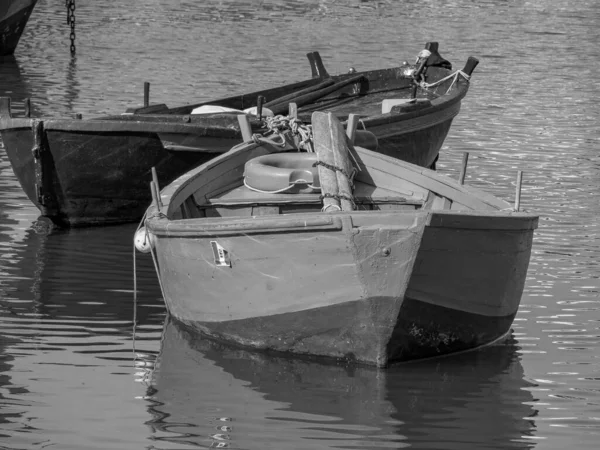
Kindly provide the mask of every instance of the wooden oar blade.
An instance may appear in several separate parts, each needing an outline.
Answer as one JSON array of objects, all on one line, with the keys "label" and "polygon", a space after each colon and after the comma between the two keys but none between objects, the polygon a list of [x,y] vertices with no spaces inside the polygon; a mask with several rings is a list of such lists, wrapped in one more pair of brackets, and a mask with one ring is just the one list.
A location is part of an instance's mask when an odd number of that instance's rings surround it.
[{"label": "wooden oar blade", "polygon": [[[349,85],[365,81],[365,75],[357,75],[340,81],[323,88],[316,91],[312,92],[292,98],[287,101],[296,103],[299,108],[306,105],[313,103],[332,93]],[[287,106],[287,102],[285,103],[278,103],[268,107],[276,115],[285,113]]]},{"label": "wooden oar blade", "polygon": [[311,119],[313,131],[313,141],[314,149],[319,161],[318,169],[321,188],[321,192],[323,197],[323,211],[330,212],[338,211],[341,209],[338,194],[337,177],[334,170],[330,169],[334,164],[334,156],[332,150],[328,113],[322,112],[314,112]]},{"label": "wooden oar blade", "polygon": [[[312,116],[313,135],[315,151],[319,159],[319,173],[324,201],[329,199],[326,195],[331,194],[343,211],[349,211],[355,208],[352,193],[352,180],[354,169],[351,160],[346,133],[340,121],[330,112],[315,112]],[[324,207],[327,211],[327,203]]]}]

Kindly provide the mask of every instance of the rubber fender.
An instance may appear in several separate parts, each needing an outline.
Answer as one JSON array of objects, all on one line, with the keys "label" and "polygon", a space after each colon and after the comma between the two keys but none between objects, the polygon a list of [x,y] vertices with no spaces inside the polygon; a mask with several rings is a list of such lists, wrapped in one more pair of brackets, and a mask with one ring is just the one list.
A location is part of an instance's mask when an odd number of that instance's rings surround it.
[{"label": "rubber fender", "polygon": [[244,172],[244,181],[247,187],[258,192],[287,194],[302,193],[311,193],[320,191],[320,186],[318,172],[318,167],[314,165],[317,161],[317,155],[313,153],[290,152],[288,153],[275,153],[254,158],[246,162]]},{"label": "rubber fender", "polygon": [[140,227],[136,232],[134,236],[134,240],[135,248],[139,251],[143,253],[149,253],[154,246],[152,235],[147,232],[145,227]]}]

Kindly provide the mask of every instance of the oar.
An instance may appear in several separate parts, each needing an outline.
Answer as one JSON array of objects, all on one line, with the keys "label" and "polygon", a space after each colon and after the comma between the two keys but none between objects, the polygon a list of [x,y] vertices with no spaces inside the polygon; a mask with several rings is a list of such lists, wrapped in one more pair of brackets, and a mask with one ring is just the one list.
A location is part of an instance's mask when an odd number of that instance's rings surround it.
[{"label": "oar", "polygon": [[[357,83],[366,77],[363,75],[358,75],[336,83],[330,86],[308,94],[302,95],[293,99],[293,102],[297,104],[298,108],[314,102],[319,99],[348,85]],[[288,103],[284,102],[268,107],[276,115],[284,113],[288,108]]]},{"label": "oar", "polygon": [[313,129],[314,145],[314,150],[317,155],[319,163],[317,167],[323,200],[323,212],[333,212],[341,210],[337,177],[335,170],[335,162],[332,147],[332,140],[330,131],[328,114],[324,112],[314,112],[311,117],[311,121]]},{"label": "oar", "polygon": [[319,159],[318,168],[321,187],[324,203],[324,211],[328,211],[330,207],[334,207],[331,211],[339,208],[343,211],[350,211],[354,209],[352,189],[352,180],[354,168],[350,159],[350,152],[347,136],[341,123],[331,112],[317,112],[312,113],[311,123],[313,127],[315,151]]},{"label": "oar", "polygon": [[275,99],[263,104],[263,107],[270,108],[274,105],[285,102],[285,103],[289,103],[289,101],[303,95],[322,89],[331,85],[336,82],[330,78],[322,82],[301,90],[283,96]]}]

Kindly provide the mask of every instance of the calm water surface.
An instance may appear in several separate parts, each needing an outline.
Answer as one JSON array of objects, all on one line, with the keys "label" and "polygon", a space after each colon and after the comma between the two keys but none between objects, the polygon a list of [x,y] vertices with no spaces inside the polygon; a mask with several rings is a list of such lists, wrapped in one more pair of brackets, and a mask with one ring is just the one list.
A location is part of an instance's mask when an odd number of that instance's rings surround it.
[{"label": "calm water surface", "polygon": [[330,73],[389,67],[414,58],[426,41],[439,41],[442,55],[461,68],[470,54],[480,59],[471,88],[442,151],[439,170],[456,178],[463,151],[470,153],[467,181],[513,202],[517,170],[525,172],[521,206],[540,215],[527,282],[512,339],[504,345],[461,356],[405,365],[384,371],[273,358],[226,348],[191,336],[167,320],[151,261],[142,255],[135,257],[137,292],[134,302],[134,261],[131,237],[136,225],[49,233],[17,183],[4,151],[0,147],[0,449],[173,449],[177,448],[308,449],[338,448],[499,449],[597,449],[600,431],[600,108],[596,100],[600,95],[600,10],[595,0],[476,0],[362,1],[354,0],[264,1],[118,0],[76,1],[77,57],[71,59],[64,1],[39,0],[15,56],[0,63],[0,96],[11,96],[18,111],[25,97],[32,98],[34,115],[60,117],[81,113],[86,117],[122,112],[126,107],[143,103],[143,81],[151,82],[151,100],[172,106],[303,79],[311,73],[304,54],[318,49]]}]

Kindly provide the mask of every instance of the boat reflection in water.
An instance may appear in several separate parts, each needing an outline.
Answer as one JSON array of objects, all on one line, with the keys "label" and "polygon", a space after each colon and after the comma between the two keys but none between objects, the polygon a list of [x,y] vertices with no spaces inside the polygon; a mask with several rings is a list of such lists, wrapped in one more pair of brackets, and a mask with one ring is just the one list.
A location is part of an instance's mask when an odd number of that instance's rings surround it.
[{"label": "boat reflection in water", "polygon": [[210,340],[190,331],[177,321],[167,318],[161,348],[148,391],[149,410],[154,418],[149,422],[156,440],[188,445],[264,449],[276,443],[279,448],[392,448],[479,449],[532,448],[535,444],[531,439],[534,432],[533,416],[537,412],[527,403],[532,401],[514,342],[450,357],[399,365],[386,370],[365,367],[340,365],[274,356],[235,348]]}]

